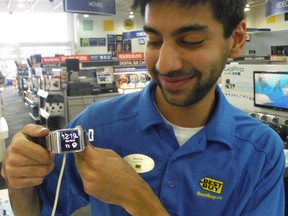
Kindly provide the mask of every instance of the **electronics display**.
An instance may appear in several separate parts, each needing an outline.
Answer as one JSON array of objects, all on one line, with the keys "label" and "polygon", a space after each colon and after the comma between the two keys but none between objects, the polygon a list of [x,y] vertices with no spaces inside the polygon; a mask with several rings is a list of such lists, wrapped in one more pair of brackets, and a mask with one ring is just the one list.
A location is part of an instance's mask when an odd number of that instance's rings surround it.
[{"label": "electronics display", "polygon": [[80,127],[76,127],[76,128],[63,129],[52,131],[46,138],[46,145],[48,150],[54,153],[72,153],[76,152],[83,151],[88,144],[89,141],[88,138],[87,132]]},{"label": "electronics display", "polygon": [[69,72],[73,71],[76,72],[77,70],[77,73],[80,69],[80,60],[78,59],[65,59],[65,61],[68,73]]},{"label": "electronics display", "polygon": [[63,152],[70,151],[72,149],[77,151],[80,150],[80,135],[78,134],[78,130],[72,130],[66,131],[66,130],[64,131],[60,131],[59,133],[60,141],[61,151]]},{"label": "electronics display", "polygon": [[254,106],[258,107],[274,109],[279,110],[283,110],[288,111],[288,72],[257,71],[253,71],[254,97]]}]

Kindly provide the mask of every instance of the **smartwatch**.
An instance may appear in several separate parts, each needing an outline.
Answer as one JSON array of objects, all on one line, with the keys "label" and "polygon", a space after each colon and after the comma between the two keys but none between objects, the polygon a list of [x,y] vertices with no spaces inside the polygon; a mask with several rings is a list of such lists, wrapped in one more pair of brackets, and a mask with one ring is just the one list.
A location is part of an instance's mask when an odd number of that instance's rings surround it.
[{"label": "smartwatch", "polygon": [[46,138],[46,146],[47,150],[53,153],[71,153],[83,151],[88,144],[89,142],[88,136],[86,131],[84,130],[79,126],[78,126],[74,128],[61,129],[50,132],[49,134]]}]

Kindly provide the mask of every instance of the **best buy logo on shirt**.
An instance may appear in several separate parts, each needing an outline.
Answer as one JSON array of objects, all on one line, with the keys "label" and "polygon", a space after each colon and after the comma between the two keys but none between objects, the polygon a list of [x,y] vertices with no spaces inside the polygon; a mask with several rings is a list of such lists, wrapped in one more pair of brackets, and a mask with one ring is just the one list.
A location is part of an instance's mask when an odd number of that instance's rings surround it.
[{"label": "best buy logo on shirt", "polygon": [[201,188],[207,191],[212,192],[217,194],[221,194],[222,192],[222,191],[224,184],[222,181],[214,180],[216,179],[209,178],[205,177],[207,178],[204,178],[200,180],[200,184]]}]

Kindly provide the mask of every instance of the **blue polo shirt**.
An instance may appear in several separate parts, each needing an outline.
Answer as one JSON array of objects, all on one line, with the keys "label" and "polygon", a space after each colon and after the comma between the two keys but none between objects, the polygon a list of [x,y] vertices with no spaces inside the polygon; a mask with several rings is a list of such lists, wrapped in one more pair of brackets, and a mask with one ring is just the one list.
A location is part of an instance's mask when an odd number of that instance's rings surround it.
[{"label": "blue polo shirt", "polygon": [[[284,199],[283,176],[285,165],[285,157],[283,151],[283,143],[277,134],[267,126],[239,110],[227,102],[219,87],[216,90],[217,103],[213,114],[204,128],[188,140],[184,145],[180,148],[171,126],[166,124],[155,106],[153,99],[153,92],[156,84],[152,81],[145,89],[140,92],[124,95],[105,101],[98,101],[92,104],[66,127],[73,127],[80,125],[88,131],[91,144],[95,146],[116,151],[121,157],[125,158],[151,187],[170,214],[179,216],[192,215],[202,216],[213,215],[217,216],[260,215],[284,215]],[[77,209],[90,203],[91,207],[91,215],[110,216],[130,215],[119,206],[104,203],[85,193],[81,179],[74,164],[74,154],[68,154],[57,210],[57,215],[69,215]],[[43,204],[41,215],[50,215],[52,210],[58,177],[62,160],[62,154],[55,157],[56,169],[46,177],[44,182],[40,187],[40,194]],[[194,116],[187,116],[187,118],[194,118]]]}]

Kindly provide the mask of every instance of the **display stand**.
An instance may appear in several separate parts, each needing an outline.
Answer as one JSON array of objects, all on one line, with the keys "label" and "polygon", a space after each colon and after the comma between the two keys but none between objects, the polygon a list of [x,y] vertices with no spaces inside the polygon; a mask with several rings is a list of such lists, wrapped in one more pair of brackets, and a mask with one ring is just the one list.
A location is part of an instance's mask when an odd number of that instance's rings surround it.
[{"label": "display stand", "polygon": [[119,96],[120,95],[122,95],[119,93],[108,93],[104,94],[95,95],[77,96],[68,96],[67,99],[67,107],[68,107],[67,111],[68,117],[67,115],[68,121],[70,121],[86,108],[88,106],[92,103],[96,101],[104,100]]},{"label": "display stand", "polygon": [[66,101],[67,101],[66,97],[66,90],[62,91],[47,91],[40,89],[39,89],[37,93],[39,97],[40,101],[39,106],[39,112],[41,120],[40,119],[41,124],[42,124],[49,128],[53,130],[63,128],[68,122],[67,113],[65,109],[67,108]]}]

